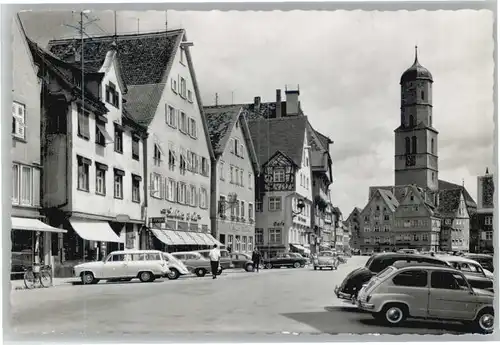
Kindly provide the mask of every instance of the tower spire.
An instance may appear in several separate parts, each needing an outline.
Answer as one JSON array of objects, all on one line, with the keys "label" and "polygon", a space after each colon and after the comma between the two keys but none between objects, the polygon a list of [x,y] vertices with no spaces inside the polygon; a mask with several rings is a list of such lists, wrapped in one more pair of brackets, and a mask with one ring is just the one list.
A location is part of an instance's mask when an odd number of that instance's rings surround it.
[{"label": "tower spire", "polygon": [[415,45],[415,59],[414,63],[418,63],[418,47],[419,46]]}]

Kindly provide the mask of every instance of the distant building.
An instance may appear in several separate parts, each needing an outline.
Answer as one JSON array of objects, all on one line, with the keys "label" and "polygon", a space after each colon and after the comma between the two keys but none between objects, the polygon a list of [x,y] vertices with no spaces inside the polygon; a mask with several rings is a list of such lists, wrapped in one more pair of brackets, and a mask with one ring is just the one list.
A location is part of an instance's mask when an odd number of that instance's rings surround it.
[{"label": "distant building", "polygon": [[343,215],[339,208],[337,207],[333,207],[334,225],[335,230],[334,233],[334,240],[332,244],[330,245],[324,245],[324,248],[332,247],[334,249],[339,252],[342,252],[344,247],[344,220]]},{"label": "distant building", "polygon": [[486,173],[482,176],[478,176],[478,193],[477,200],[478,198],[477,219],[477,226],[479,238],[478,252],[494,252],[493,237],[493,230],[494,194],[494,177],[486,168]]},{"label": "distant building", "polygon": [[[242,106],[213,106],[204,108],[204,111],[215,156],[215,160],[212,165],[211,180],[211,221],[212,235],[233,252],[250,252],[254,249],[255,223],[255,176],[259,176],[260,168]],[[234,200],[230,199],[234,194]]]},{"label": "distant building", "polygon": [[361,241],[360,243],[361,237],[360,233],[362,230],[362,226],[361,228],[362,222],[361,215],[362,209],[355,207],[351,212],[347,219],[347,220],[350,224],[351,228],[351,234],[350,245],[351,249],[356,250],[360,250],[361,246]]}]

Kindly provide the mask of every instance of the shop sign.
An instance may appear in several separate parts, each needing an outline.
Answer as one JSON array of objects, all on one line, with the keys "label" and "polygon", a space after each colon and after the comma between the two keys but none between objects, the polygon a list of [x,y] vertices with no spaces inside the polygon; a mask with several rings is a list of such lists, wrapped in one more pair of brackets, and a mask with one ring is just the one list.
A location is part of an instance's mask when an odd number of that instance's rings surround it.
[{"label": "shop sign", "polygon": [[151,217],[150,219],[150,223],[154,224],[163,223],[165,222],[165,217]]},{"label": "shop sign", "polygon": [[276,221],[272,224],[276,227],[278,227],[285,226],[285,222],[283,221]]}]

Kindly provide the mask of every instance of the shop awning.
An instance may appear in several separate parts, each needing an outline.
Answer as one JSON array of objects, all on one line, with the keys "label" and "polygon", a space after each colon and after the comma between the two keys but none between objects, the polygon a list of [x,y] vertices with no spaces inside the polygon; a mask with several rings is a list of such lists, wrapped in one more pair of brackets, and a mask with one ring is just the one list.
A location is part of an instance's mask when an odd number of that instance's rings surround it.
[{"label": "shop awning", "polygon": [[62,233],[66,233],[67,231],[63,229],[52,227],[44,223],[37,219],[15,217],[11,217],[12,226],[12,230],[21,230],[34,231],[47,232]]},{"label": "shop awning", "polygon": [[200,243],[202,245],[209,245],[212,243],[204,237],[203,234],[199,233],[192,233],[192,235],[196,237],[196,238]]},{"label": "shop awning", "polygon": [[219,248],[220,247],[222,247],[225,245],[223,244],[216,239],[210,234],[204,234],[212,243],[213,244],[217,244]]},{"label": "shop awning", "polygon": [[155,237],[163,243],[167,245],[171,245],[175,244],[172,239],[168,234],[166,230],[162,230],[153,228],[151,228],[151,232],[153,233]]},{"label": "shop awning", "polygon": [[70,223],[74,230],[80,237],[87,240],[107,242],[124,243],[124,240],[119,237],[112,229],[107,221],[83,220],[77,219],[71,220],[70,218]]},{"label": "shop awning", "polygon": [[177,231],[171,230],[165,230],[165,231],[169,236],[172,240],[174,245],[185,245],[186,243],[186,242],[183,237],[180,236]]},{"label": "shop awning", "polygon": [[184,240],[185,244],[190,245],[198,245],[198,244],[195,239],[186,232],[182,231],[175,231],[176,235],[177,235]]}]

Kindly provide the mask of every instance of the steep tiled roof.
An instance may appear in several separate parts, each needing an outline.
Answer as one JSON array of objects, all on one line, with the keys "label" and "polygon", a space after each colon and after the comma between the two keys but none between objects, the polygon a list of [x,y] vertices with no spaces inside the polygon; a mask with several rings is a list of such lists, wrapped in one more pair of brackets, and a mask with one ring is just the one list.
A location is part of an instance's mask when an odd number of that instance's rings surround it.
[{"label": "steep tiled roof", "polygon": [[[78,100],[82,95],[82,87],[77,84],[81,84],[81,70],[76,67],[70,65],[38,46],[37,44],[26,37],[27,42],[34,61],[39,67],[40,73],[51,72]],[[84,91],[83,91],[87,106],[91,106],[93,110],[101,114],[109,112],[103,102],[101,101],[84,85],[83,87]],[[89,73],[87,77],[97,80],[102,80],[103,74],[99,73]]]},{"label": "steep tiled roof", "polygon": [[440,191],[439,196],[439,203],[438,212],[442,215],[446,216],[450,216],[454,215],[457,210],[459,206],[460,201],[460,197],[462,193],[462,189],[449,189]]},{"label": "steep tiled roof", "polygon": [[378,190],[381,196],[392,212],[396,212],[395,211],[399,205],[399,203],[391,191],[386,190],[382,189],[380,189]]},{"label": "steep tiled roof", "polygon": [[304,138],[306,131],[306,125],[307,117],[302,116],[300,117],[294,117],[271,119],[264,119],[249,121],[248,124],[257,155],[258,160],[261,164],[265,164],[274,154],[278,150],[282,152],[288,156],[300,167],[302,163],[304,142]]},{"label": "steep tiled roof", "polygon": [[[118,62],[122,77],[128,88],[128,92],[124,97],[127,102],[124,106],[135,121],[146,126],[152,121],[165,86],[169,68],[179,43],[184,34],[184,30],[174,30],[165,32],[125,35],[116,36],[116,45],[118,53]],[[87,71],[96,71],[100,69],[105,59],[107,53],[115,40],[115,36],[102,36],[84,39],[84,65]],[[81,41],[73,39],[49,41],[49,50],[60,58],[76,65],[82,64],[74,61],[75,51],[80,53]]]},{"label": "steep tiled roof", "polygon": [[242,109],[242,106],[228,106],[216,106],[204,107],[204,114],[206,118],[210,137],[213,149],[215,154],[218,155],[222,154],[231,133],[231,131],[235,124]]},{"label": "steep tiled roof", "polygon": [[329,144],[332,143],[331,139],[328,137],[324,135],[316,130],[314,130],[314,134],[315,133],[325,149],[326,150],[328,150]]},{"label": "steep tiled roof", "polygon": [[466,189],[466,188],[460,185],[456,184],[446,181],[442,180],[438,180],[438,188],[440,191],[442,190],[459,189],[463,191],[464,195],[465,201],[468,207],[475,208],[477,208],[477,205],[473,198],[470,195]]}]

